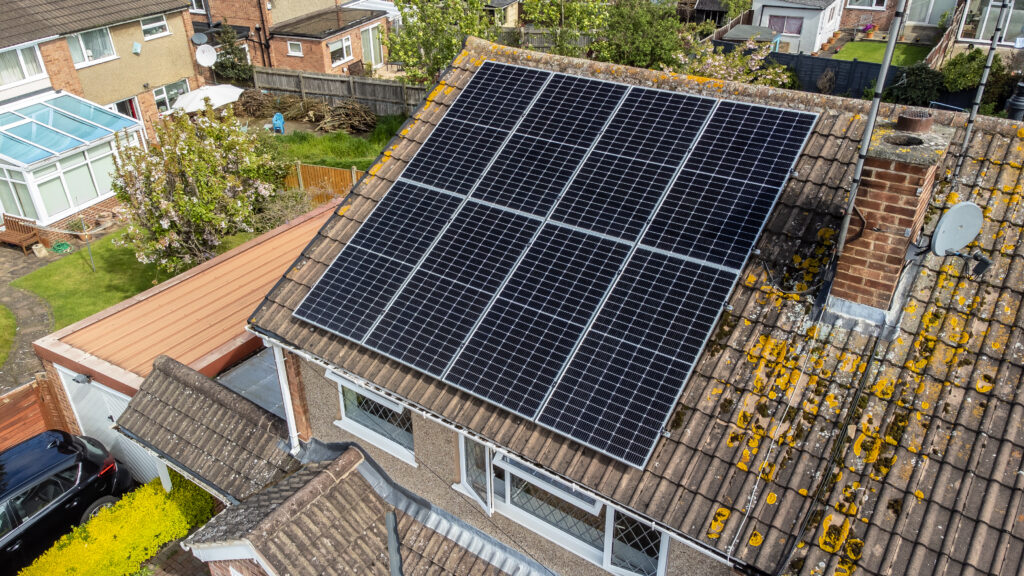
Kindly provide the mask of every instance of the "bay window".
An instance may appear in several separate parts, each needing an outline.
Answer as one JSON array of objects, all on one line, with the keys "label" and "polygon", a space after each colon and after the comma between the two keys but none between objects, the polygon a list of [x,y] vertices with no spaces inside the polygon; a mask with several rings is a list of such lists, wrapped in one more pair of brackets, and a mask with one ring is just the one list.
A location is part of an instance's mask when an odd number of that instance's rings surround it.
[{"label": "bay window", "polygon": [[460,434],[461,482],[455,488],[473,498],[488,514],[495,512],[509,518],[611,572],[626,575],[660,576],[664,574],[667,557],[668,537],[664,533],[641,521],[609,506],[586,493],[517,460],[495,453],[479,442]]}]

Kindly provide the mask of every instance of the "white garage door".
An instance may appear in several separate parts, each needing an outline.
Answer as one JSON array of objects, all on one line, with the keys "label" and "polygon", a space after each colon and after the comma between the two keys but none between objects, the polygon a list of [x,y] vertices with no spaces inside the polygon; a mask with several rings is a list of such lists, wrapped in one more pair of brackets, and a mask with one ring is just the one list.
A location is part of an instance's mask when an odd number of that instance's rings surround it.
[{"label": "white garage door", "polygon": [[74,412],[84,435],[95,438],[104,444],[116,458],[127,466],[136,480],[145,482],[157,477],[159,469],[163,464],[141,447],[113,429],[114,423],[127,407],[129,401],[129,397],[90,380],[84,384],[73,381],[75,374],[58,367],[58,372],[70,398]]}]

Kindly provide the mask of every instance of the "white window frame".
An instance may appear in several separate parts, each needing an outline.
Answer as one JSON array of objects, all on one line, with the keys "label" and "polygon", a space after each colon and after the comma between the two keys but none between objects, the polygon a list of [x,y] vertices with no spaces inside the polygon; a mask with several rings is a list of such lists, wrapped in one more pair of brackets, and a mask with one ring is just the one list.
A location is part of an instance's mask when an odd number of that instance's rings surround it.
[{"label": "white window frame", "polygon": [[888,0],[872,0],[872,6],[861,6],[851,5],[850,2],[852,0],[847,0],[846,4],[846,8],[858,10],[883,11],[886,10],[886,5]]},{"label": "white window frame", "polygon": [[[67,36],[68,39],[74,39],[78,42],[82,53],[86,60],[80,63],[74,64],[75,68],[79,69],[111,61],[119,58],[116,47],[113,42],[112,36],[109,27],[101,27],[72,34]],[[113,53],[113,55],[98,59],[89,59],[84,43],[81,38],[82,34],[95,31],[98,30],[105,30]]]},{"label": "white window frame", "polygon": [[[167,109],[160,114],[166,114],[170,112],[173,102],[170,102],[167,95],[167,86],[181,82],[181,80],[178,81],[170,83],[156,88],[152,91],[154,96],[154,103],[159,110],[159,106],[156,101],[162,98],[167,101]],[[186,89],[185,94],[192,90],[187,78],[183,79],[185,83]],[[162,96],[158,96],[158,92],[162,91]]]},{"label": "white window frame", "polygon": [[[0,52],[5,52],[14,51],[17,55],[20,67],[25,78],[6,84],[0,84],[0,90],[4,90],[15,87],[42,79],[48,76],[45,65],[42,59],[41,54],[37,45],[21,46],[0,50]],[[28,76],[22,51],[30,48],[34,53],[40,68],[42,72],[33,76]]]},{"label": "white window frame", "polygon": [[[381,48],[381,63],[372,64],[371,69],[375,69],[383,66],[386,62],[386,56],[384,55],[385,39],[383,36],[383,29],[380,23],[376,23],[359,30],[361,45],[363,44],[362,39],[362,33],[365,32],[371,31],[376,28],[380,46]],[[365,46],[360,46],[363,49],[362,60],[365,67],[367,60],[367,56],[365,52]]]},{"label": "white window frame", "polygon": [[[287,41],[287,56],[303,57],[303,50],[301,42],[293,41]],[[298,47],[297,50],[293,50],[293,47]]]},{"label": "white window frame", "polygon": [[[341,42],[342,46],[343,52],[347,52],[347,56],[345,58],[336,61],[332,59],[332,68],[346,63],[354,59],[354,53],[352,47],[351,36],[346,36],[337,42]],[[330,44],[333,44],[334,42],[329,42],[327,47],[330,54]]]},{"label": "white window frame", "polygon": [[346,416],[344,389],[367,398],[399,413],[405,412],[406,408],[399,403],[364,388],[344,377],[328,369],[325,373],[326,377],[337,384],[342,417],[333,423],[343,430],[383,450],[398,459],[413,467],[418,467],[415,456],[414,448],[410,449],[379,432],[365,426]]},{"label": "white window frame", "polygon": [[[160,14],[155,16],[140,19],[139,22],[142,30],[144,42],[159,38],[171,35],[169,24],[167,22],[164,14]],[[155,34],[147,35],[147,29],[163,27],[164,31]],[[160,18],[160,22],[152,22],[148,24],[145,23],[146,20],[154,20]]]},{"label": "white window frame", "polygon": [[[526,463],[495,452],[488,447],[486,460],[487,502],[482,502],[468,483],[465,464],[467,442],[477,441],[459,433],[460,482],[453,485],[453,489],[469,497],[484,509],[489,516],[496,512],[508,518],[611,573],[621,576],[638,576],[638,574],[613,565],[611,561],[615,524],[615,515],[624,513],[596,498],[583,493],[575,494],[567,492],[560,485],[568,484]],[[603,548],[596,549],[512,504],[511,499],[511,476],[533,485],[568,503],[594,515],[603,514],[604,524]],[[660,537],[657,576],[666,575],[670,536],[664,531],[658,530]],[[505,472],[505,493],[500,495],[495,494],[494,470],[495,466]],[[537,473],[538,477],[520,470],[520,466]],[[545,476],[555,483],[547,484],[543,483]],[[636,522],[645,523],[633,517]],[[584,498],[594,501],[588,503]]]},{"label": "white window frame", "polygon": [[205,14],[206,12],[205,0],[190,0],[189,11],[190,13]]}]

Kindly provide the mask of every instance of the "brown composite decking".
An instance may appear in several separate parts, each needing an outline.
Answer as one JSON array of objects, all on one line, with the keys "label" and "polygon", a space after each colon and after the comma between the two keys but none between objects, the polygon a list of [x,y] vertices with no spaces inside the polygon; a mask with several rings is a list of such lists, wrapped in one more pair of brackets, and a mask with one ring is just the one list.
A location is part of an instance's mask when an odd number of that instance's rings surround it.
[{"label": "brown composite decking", "polygon": [[0,450],[4,450],[44,431],[47,427],[42,410],[42,404],[38,395],[38,388],[33,384],[27,384],[0,396]]}]

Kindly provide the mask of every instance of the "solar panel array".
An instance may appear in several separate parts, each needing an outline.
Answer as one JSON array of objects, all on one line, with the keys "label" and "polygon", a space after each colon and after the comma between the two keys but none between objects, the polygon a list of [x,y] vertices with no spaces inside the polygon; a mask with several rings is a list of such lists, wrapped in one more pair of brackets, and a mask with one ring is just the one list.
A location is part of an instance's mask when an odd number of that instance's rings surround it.
[{"label": "solar panel array", "polygon": [[296,310],[294,316],[372,349],[633,466],[644,467],[817,117],[813,114],[625,85],[487,61],[483,64],[388,193]]}]

